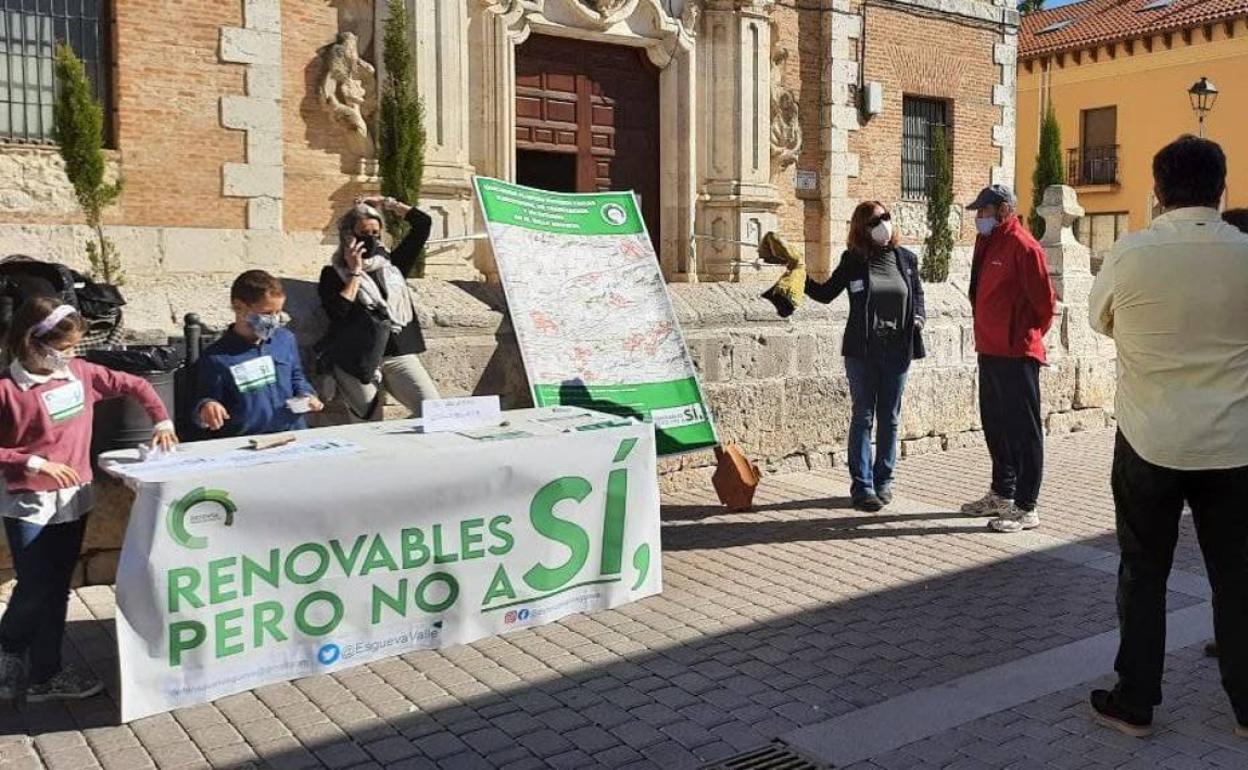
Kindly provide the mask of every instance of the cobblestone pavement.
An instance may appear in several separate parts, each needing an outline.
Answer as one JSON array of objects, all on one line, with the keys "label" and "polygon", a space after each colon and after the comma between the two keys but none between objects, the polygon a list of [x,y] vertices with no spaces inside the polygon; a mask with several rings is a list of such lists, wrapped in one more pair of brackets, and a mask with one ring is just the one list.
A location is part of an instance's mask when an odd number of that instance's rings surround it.
[{"label": "cobblestone pavement", "polygon": [[[1050,440],[1041,534],[1029,537],[995,535],[952,512],[987,488],[987,458],[979,448],[905,459],[893,507],[873,516],[848,510],[844,472],[837,469],[767,479],[751,514],[723,514],[708,487],[667,496],[664,512],[664,593],[633,605],[441,651],[419,652],[323,676],[280,684],[124,725],[117,724],[113,593],[104,586],[79,590],[73,603],[68,656],[93,667],[109,680],[108,696],[70,705],[0,706],[0,768],[34,768],[511,768],[695,768],[785,736],[819,735],[868,708],[886,719],[895,701],[951,689],[988,669],[1008,671],[1114,631],[1112,507],[1107,483],[1112,433],[1100,432]],[[939,708],[908,726],[918,739],[862,758],[862,768],[1248,767],[1248,741],[1235,739],[1214,666],[1194,643],[1170,654],[1166,704],[1158,712],[1158,734],[1150,740],[1129,739],[1092,725],[1083,706],[1091,682],[1034,697],[954,726]],[[1172,582],[1169,611],[1200,612],[1204,599],[1190,575],[1182,591]],[[1187,520],[1176,569],[1201,572]],[[1004,695],[1017,685],[1002,676]]]}]

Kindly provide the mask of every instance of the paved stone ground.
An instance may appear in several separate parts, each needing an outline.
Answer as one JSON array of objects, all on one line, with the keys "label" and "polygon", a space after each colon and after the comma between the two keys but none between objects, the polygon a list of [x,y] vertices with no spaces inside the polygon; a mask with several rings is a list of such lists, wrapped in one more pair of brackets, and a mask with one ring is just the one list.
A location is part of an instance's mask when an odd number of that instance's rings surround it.
[{"label": "paved stone ground", "polygon": [[[109,696],[67,706],[0,707],[1,768],[461,768],[694,768],[787,735],[836,735],[836,726],[861,714],[888,715],[906,699],[954,691],[978,672],[1020,670],[1114,630],[1112,507],[1107,483],[1112,434],[1101,432],[1051,440],[1040,536],[998,536],[951,512],[987,488],[987,457],[977,448],[905,460],[895,506],[875,516],[849,511],[843,470],[767,479],[753,514],[722,514],[708,488],[668,496],[664,512],[665,592],[657,597],[611,611],[441,651],[419,652],[340,672],[273,686],[124,725],[117,724],[112,592],[106,588],[82,589],[73,601],[69,656],[93,666],[110,681]],[[861,758],[862,768],[1248,767],[1248,741],[1235,740],[1214,667],[1195,644],[1173,652],[1157,736],[1148,740],[1127,739],[1090,723],[1083,705],[1089,683],[1044,694],[954,726],[939,707],[908,725],[919,738]],[[1191,576],[1170,594],[1169,610],[1201,613],[1203,598]],[[1199,555],[1187,520],[1176,569],[1200,573]],[[1003,693],[1018,685],[1002,676]]]}]

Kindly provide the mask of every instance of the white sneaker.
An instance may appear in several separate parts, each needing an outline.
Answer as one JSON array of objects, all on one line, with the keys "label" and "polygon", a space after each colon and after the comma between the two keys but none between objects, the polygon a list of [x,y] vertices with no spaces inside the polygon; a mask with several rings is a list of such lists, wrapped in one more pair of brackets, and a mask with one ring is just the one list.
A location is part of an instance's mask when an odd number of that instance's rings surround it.
[{"label": "white sneaker", "polygon": [[1040,521],[1038,514],[1035,510],[1029,511],[1024,511],[1011,504],[1008,510],[1004,511],[996,518],[991,519],[986,526],[993,531],[1003,533],[1014,533],[1039,527]]},{"label": "white sneaker", "polygon": [[1012,501],[1001,496],[991,490],[986,496],[976,501],[964,504],[961,508],[961,515],[975,517],[994,517],[1002,515],[1009,510],[1012,505]]}]

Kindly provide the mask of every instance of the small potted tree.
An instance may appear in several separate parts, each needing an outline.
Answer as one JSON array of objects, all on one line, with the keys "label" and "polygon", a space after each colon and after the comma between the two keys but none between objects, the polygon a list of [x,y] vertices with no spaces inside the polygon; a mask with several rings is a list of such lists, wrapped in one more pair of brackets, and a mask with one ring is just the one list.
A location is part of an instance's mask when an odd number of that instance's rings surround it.
[{"label": "small potted tree", "polygon": [[54,107],[54,137],[58,143],[65,170],[88,225],[95,231],[95,241],[87,243],[87,255],[93,278],[115,286],[123,285],[125,279],[116,245],[104,235],[102,220],[104,210],[116,201],[121,191],[121,180],[107,182],[106,159],[103,150],[104,111],[94,97],[82,63],[69,46],[62,43],[57,48],[55,55],[55,73],[58,92]]},{"label": "small potted tree", "polygon": [[1037,239],[1044,236],[1044,219],[1039,214],[1037,208],[1042,203],[1045,192],[1050,185],[1061,185],[1066,183],[1065,169],[1062,162],[1060,127],[1051,100],[1041,125],[1039,144],[1032,181],[1032,203],[1028,218],[1028,227]]},{"label": "small potted tree", "polygon": [[951,159],[947,132],[945,126],[937,125],[932,128],[932,157],[934,176],[931,181],[928,197],[927,214],[928,233],[920,273],[923,280],[929,282],[943,282],[948,278],[954,242],[954,238],[949,221],[953,199]]},{"label": "small potted tree", "polygon": [[[426,137],[423,125],[423,106],[414,81],[413,57],[408,30],[408,16],[404,0],[390,0],[383,41],[383,55],[385,75],[381,90],[378,160],[382,194],[415,205],[419,198],[423,173],[423,160]],[[408,227],[407,223],[386,212],[385,217],[388,231],[395,243],[401,240]],[[415,266],[416,277],[424,275],[424,256],[423,252]]]}]

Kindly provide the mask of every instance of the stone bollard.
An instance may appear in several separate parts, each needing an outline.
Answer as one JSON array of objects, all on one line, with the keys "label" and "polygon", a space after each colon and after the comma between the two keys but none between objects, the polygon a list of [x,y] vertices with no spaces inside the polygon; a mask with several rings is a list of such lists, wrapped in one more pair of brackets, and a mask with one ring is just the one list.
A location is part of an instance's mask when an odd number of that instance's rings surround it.
[{"label": "stone bollard", "polygon": [[1055,290],[1060,302],[1060,339],[1064,354],[1074,360],[1075,386],[1071,404],[1075,412],[1049,415],[1048,427],[1051,433],[1062,433],[1103,426],[1107,410],[1112,409],[1115,378],[1112,343],[1104,341],[1092,332],[1088,322],[1088,304],[1093,278],[1090,268],[1090,250],[1076,240],[1072,226],[1084,213],[1073,188],[1063,185],[1054,185],[1047,188],[1037,212],[1045,219],[1045,231],[1041,244],[1045,249]]},{"label": "stone bollard", "polygon": [[1045,228],[1041,243],[1046,252],[1055,289],[1059,299],[1067,305],[1086,306],[1092,282],[1089,249],[1078,242],[1073,231],[1073,223],[1084,215],[1084,209],[1079,205],[1076,192],[1072,187],[1061,185],[1051,185],[1045,191],[1041,205],[1037,207],[1037,212],[1044,218]]}]

